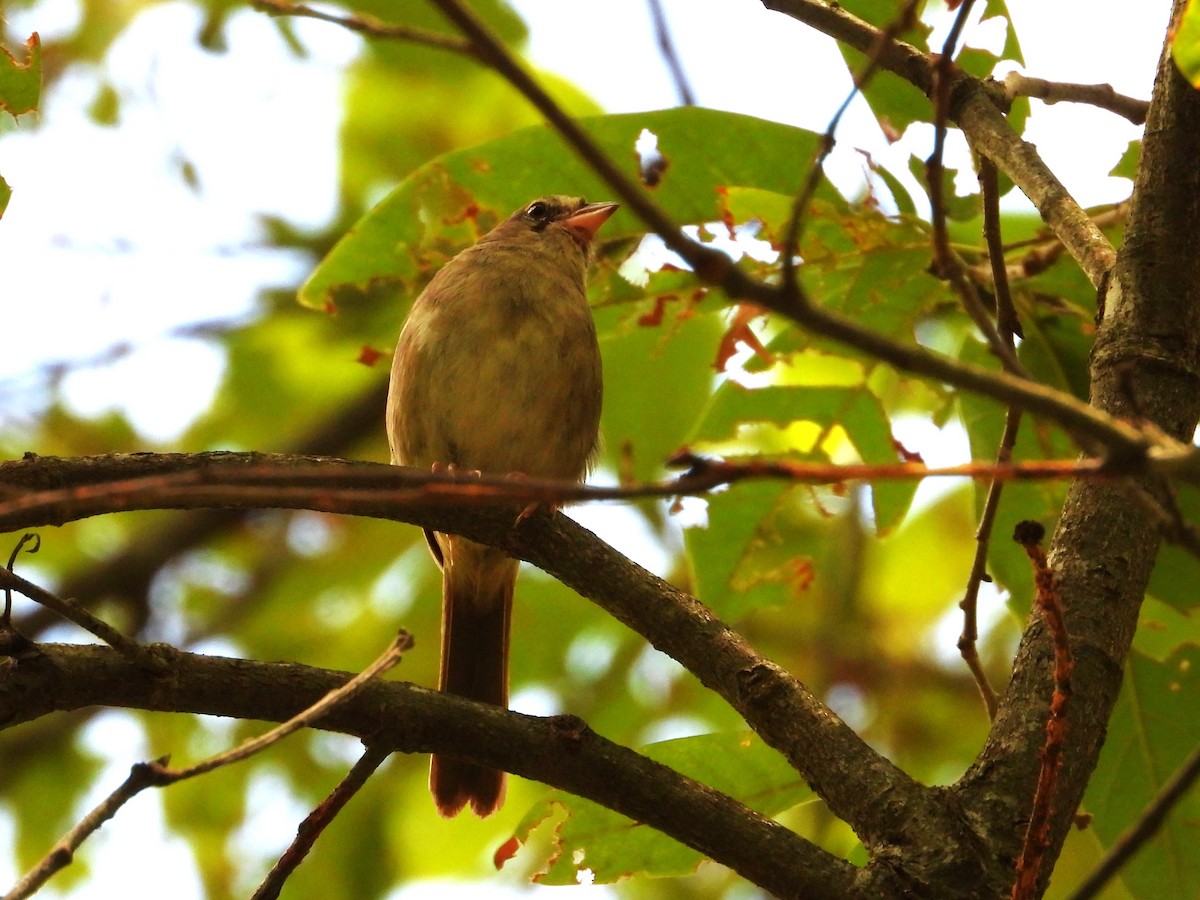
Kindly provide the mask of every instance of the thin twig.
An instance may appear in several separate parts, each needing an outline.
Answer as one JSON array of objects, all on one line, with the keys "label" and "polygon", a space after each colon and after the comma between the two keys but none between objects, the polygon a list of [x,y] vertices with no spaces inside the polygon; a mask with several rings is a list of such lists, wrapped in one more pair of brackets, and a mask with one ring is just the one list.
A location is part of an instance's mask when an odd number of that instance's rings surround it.
[{"label": "thin twig", "polygon": [[982,156],[979,162],[979,177],[983,206],[983,234],[987,248],[992,277],[992,285],[995,302],[995,318],[1002,340],[1011,348],[1015,348],[1015,337],[1023,335],[1021,324],[1013,302],[1005,262],[1001,223],[998,172],[994,162]]},{"label": "thin twig", "polygon": [[[976,549],[964,596],[959,605],[963,612],[963,628],[957,646],[975,681],[985,705],[990,720],[994,719],[998,708],[998,697],[983,668],[977,649],[978,633],[977,614],[979,589],[987,576],[987,562],[991,537],[1003,489],[1003,482],[995,478],[990,483],[975,535]],[[1021,416],[1019,408],[1011,407],[1007,410],[1004,429],[997,454],[997,462],[1001,464],[1009,461],[1016,438]]]},{"label": "thin twig", "polygon": [[696,103],[695,96],[678,55],[666,17],[660,0],[647,0],[659,49],[670,72],[682,105],[691,107]]},{"label": "thin twig", "polygon": [[381,655],[354,677],[290,719],[261,735],[247,739],[236,747],[211,757],[185,769],[160,768],[159,776],[163,784],[169,784],[199,775],[241,761],[262,751],[297,731],[313,724],[335,707],[352,697],[374,678],[394,667],[400,660],[403,653],[413,646],[413,639],[407,631],[401,630]]},{"label": "thin twig", "polygon": [[337,786],[305,819],[298,828],[296,837],[276,863],[252,896],[251,900],[277,900],[285,882],[306,857],[321,834],[391,753],[389,749],[367,743],[363,754]]},{"label": "thin twig", "polygon": [[132,766],[129,775],[121,785],[84,816],[2,899],[7,900],[22,900],[35,894],[55,874],[71,863],[78,848],[126,803],[143,790],[157,783],[156,765],[166,760],[160,760],[153,763],[137,763]]},{"label": "thin twig", "polygon": [[[634,499],[704,494],[715,488],[750,480],[777,480],[807,484],[840,484],[855,481],[914,480],[937,477],[999,478],[1005,480],[1054,480],[1078,477],[1108,477],[1140,473],[1140,469],[1127,470],[1096,459],[1038,460],[1001,464],[978,462],[939,467],[909,461],[884,464],[840,464],[762,459],[726,460],[682,453],[669,462],[688,469],[675,479],[624,486],[590,486],[566,480],[485,475],[474,476],[373,463],[352,463],[332,458],[217,453],[140,455],[131,458],[113,457],[106,469],[103,457],[55,460],[59,476],[70,475],[71,486],[47,490],[33,488],[0,504],[0,528],[20,528],[27,522],[66,522],[99,514],[140,509],[233,508],[302,508],[339,513],[388,517],[398,512],[397,504],[453,507]],[[22,461],[0,465],[0,484],[20,482],[4,470],[31,465]],[[17,578],[13,586],[28,584]]]},{"label": "thin twig", "polygon": [[71,599],[62,598],[6,569],[0,569],[0,580],[6,591],[13,590],[51,610],[77,625],[101,640],[142,668],[152,672],[160,673],[164,671],[164,663],[152,649],[130,638]]},{"label": "thin twig", "polygon": [[1038,78],[1028,77],[1014,71],[1008,74],[1003,81],[1006,96],[1011,100],[1019,96],[1031,97],[1043,100],[1047,105],[1062,101],[1088,104],[1113,112],[1126,118],[1135,125],[1144,125],[1150,102],[1118,93],[1108,84],[1085,84],[1054,82]]},{"label": "thin twig", "polygon": [[932,232],[937,272],[946,278],[959,296],[965,310],[987,341],[992,351],[1008,372],[1024,377],[1029,377],[1010,344],[1006,342],[985,308],[974,283],[967,278],[963,262],[953,251],[949,238],[944,190],[944,150],[950,112],[950,90],[957,70],[952,61],[958,40],[972,9],[974,0],[965,0],[960,7],[934,67],[933,90],[935,136],[933,152],[925,164],[931,206]]},{"label": "thin twig", "polygon": [[[990,719],[995,719],[998,701],[997,694],[988,679],[978,654],[978,597],[981,584],[987,576],[987,562],[992,532],[1003,490],[1003,481],[991,479],[976,532],[976,549],[964,596],[959,605],[963,612],[964,624],[957,646],[977,685]],[[996,319],[1000,337],[1009,348],[1015,351],[1015,336],[1020,333],[1020,324],[1013,305],[1004,264],[997,172],[993,162],[981,157],[979,170],[984,213],[984,235],[992,271],[993,292],[996,299]],[[998,465],[1011,461],[1021,418],[1020,407],[1009,406],[996,458]]]},{"label": "thin twig", "polygon": [[828,124],[814,158],[809,164],[807,176],[801,189],[794,199],[784,234],[781,250],[782,282],[802,298],[797,288],[795,260],[803,232],[805,214],[824,175],[824,163],[836,145],[835,136],[841,120],[852,102],[880,69],[883,54],[903,31],[912,26],[916,16],[916,8],[920,0],[909,0],[887,28],[881,32],[861,71],[855,73],[851,90],[843,100]]},{"label": "thin twig", "polygon": [[1068,704],[1072,692],[1071,677],[1074,664],[1058,584],[1041,545],[1045,530],[1039,523],[1025,521],[1017,524],[1014,538],[1025,550],[1034,568],[1036,593],[1036,606],[1042,615],[1052,639],[1054,651],[1053,690],[1045,729],[1046,737],[1041,753],[1041,765],[1031,813],[1016,867],[1017,876],[1011,892],[1011,900],[1029,900],[1037,896],[1042,867],[1050,841],[1049,832],[1058,777],[1062,762],[1065,739],[1069,723],[1067,718]]},{"label": "thin twig", "polygon": [[1168,814],[1200,776],[1200,747],[1196,747],[1184,763],[1163,785],[1155,797],[1139,816],[1136,822],[1116,839],[1099,865],[1067,900],[1090,900],[1098,895],[1107,883],[1162,826]]},{"label": "thin twig", "polygon": [[[36,553],[40,550],[41,544],[40,536],[35,533],[25,533],[18,541],[11,553],[6,567],[8,572],[12,573],[17,557],[29,542],[33,545],[27,552]],[[11,587],[6,583],[4,591],[4,606],[0,619],[6,627],[11,623],[12,601],[12,592]]]},{"label": "thin twig", "polygon": [[163,787],[242,760],[272,745],[292,733],[315,722],[339,704],[349,699],[374,678],[395,665],[405,650],[412,646],[412,637],[405,631],[400,631],[381,655],[362,672],[326,694],[318,701],[297,715],[261,736],[249,739],[231,750],[215,755],[187,769],[172,769],[167,766],[168,757],[133,765],[127,780],[90,812],[56,844],[53,848],[2,900],[19,900],[33,894],[54,874],[69,864],[80,845],[127,802],[147,787]]},{"label": "thin twig", "polygon": [[314,19],[338,25],[351,31],[371,37],[405,41],[471,56],[476,55],[470,42],[449,34],[409,26],[387,23],[367,14],[340,15],[329,13],[301,4],[290,3],[285,0],[249,0],[252,6],[272,16],[287,16]]}]

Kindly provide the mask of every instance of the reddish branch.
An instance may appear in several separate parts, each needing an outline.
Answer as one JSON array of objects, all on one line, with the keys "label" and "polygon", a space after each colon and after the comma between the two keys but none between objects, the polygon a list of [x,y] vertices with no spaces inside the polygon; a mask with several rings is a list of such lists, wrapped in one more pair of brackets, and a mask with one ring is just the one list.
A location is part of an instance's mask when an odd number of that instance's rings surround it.
[{"label": "reddish branch", "polygon": [[695,495],[742,481],[771,479],[811,484],[837,484],[849,481],[957,477],[1044,480],[1082,476],[1107,477],[1110,473],[1099,460],[1043,460],[1014,463],[971,463],[937,468],[914,462],[846,465],[763,460],[731,461],[680,454],[673,462],[689,467],[680,477],[657,483],[608,487],[581,485],[568,481],[438,472],[331,458],[215,452],[196,454],[122,454],[77,458],[40,457],[0,463],[0,524],[0,531],[60,523],[105,513],[147,509],[244,508],[302,508],[335,513],[393,518],[401,511],[398,505],[447,506],[573,502]]},{"label": "reddish branch", "polygon": [[368,744],[363,754],[334,790],[308,815],[298,828],[296,837],[282,855],[252,896],[250,900],[277,900],[285,882],[307,856],[317,840],[333,820],[391,753],[389,749]]},{"label": "reddish branch", "polygon": [[1017,878],[1012,888],[1011,900],[1029,900],[1038,896],[1042,865],[1051,842],[1050,827],[1054,808],[1053,804],[1068,726],[1067,707],[1072,690],[1071,675],[1074,665],[1058,586],[1040,542],[1044,536],[1044,528],[1038,523],[1023,521],[1017,525],[1013,538],[1026,550],[1034,569],[1037,608],[1041,613],[1051,635],[1054,649],[1053,692],[1045,732],[1045,743],[1041,752],[1041,764],[1033,806],[1017,866]]}]

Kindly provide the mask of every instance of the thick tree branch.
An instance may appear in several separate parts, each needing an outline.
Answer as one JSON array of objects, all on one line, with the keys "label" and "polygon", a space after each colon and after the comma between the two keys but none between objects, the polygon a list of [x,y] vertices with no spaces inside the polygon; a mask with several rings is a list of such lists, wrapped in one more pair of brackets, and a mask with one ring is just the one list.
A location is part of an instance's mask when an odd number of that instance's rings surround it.
[{"label": "thick tree branch", "polygon": [[[1200,259],[1187,242],[1200,227],[1200,96],[1180,75],[1164,45],[1152,99],[1124,245],[1115,268],[1091,360],[1092,403],[1114,415],[1145,417],[1179,440],[1191,439],[1200,413]],[[1160,539],[1155,516],[1143,504],[1131,502],[1115,485],[1078,482],[1070,490],[1049,557],[1060,585],[1075,662],[1072,731],[1065,745],[1060,791],[1050,825],[1048,864],[1056,857],[1098,756],[1112,711]],[[968,815],[1002,858],[1014,858],[1038,773],[1038,750],[1044,740],[1044,696],[1053,666],[1053,647],[1046,629],[1036,621],[1026,632],[1016,658],[1013,676],[985,748],[956,790]],[[1142,488],[1161,497],[1161,484],[1148,478]]]},{"label": "thick tree branch", "polygon": [[[328,712],[319,727],[356,736],[376,747],[407,753],[444,752],[549,784],[591,799],[668,834],[729,867],[779,897],[798,896],[835,899],[854,895],[855,868],[731,799],[592,732],[581,720],[568,716],[538,719],[403,683],[376,681]],[[100,646],[42,645],[40,656],[0,666],[0,719],[7,727],[55,712],[100,706],[201,714],[282,722],[346,682],[353,675],[292,664],[256,662],[186,653],[167,647],[154,647],[171,666],[168,678],[151,675],[109,649]]]}]

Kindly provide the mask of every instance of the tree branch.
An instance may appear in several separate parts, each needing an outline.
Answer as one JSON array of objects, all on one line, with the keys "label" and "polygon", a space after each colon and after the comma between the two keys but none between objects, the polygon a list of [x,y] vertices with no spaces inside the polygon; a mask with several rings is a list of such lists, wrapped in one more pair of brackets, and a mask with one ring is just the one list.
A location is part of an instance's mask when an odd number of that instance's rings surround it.
[{"label": "tree branch", "polygon": [[[1200,97],[1181,75],[1163,44],[1125,239],[1111,281],[1091,359],[1091,399],[1112,415],[1145,418],[1179,440],[1190,440],[1200,416],[1200,258],[1179,243],[1200,230],[1200,167]],[[1072,732],[1065,746],[1058,794],[1050,823],[1046,866],[1053,865],[1096,762],[1120,687],[1124,667],[1159,544],[1158,518],[1144,503],[1132,503],[1121,485],[1079,481],[1071,487],[1049,555],[1062,596],[1074,660]],[[1045,741],[1044,718],[1037,713],[1054,665],[1053,645],[1046,627],[1035,620],[1025,632],[1015,660],[1012,678],[985,748],[955,790],[966,812],[1001,860],[1016,860],[1030,797],[1039,775],[1038,753]],[[1157,479],[1144,479],[1141,487],[1158,497],[1162,488]]]},{"label": "tree branch", "polygon": [[1044,79],[1029,77],[1014,71],[1006,76],[1003,83],[1006,96],[1011,100],[1019,96],[1025,96],[1040,99],[1049,104],[1065,101],[1089,104],[1121,115],[1135,125],[1142,125],[1146,120],[1149,102],[1117,93],[1110,84],[1083,84],[1052,82]]},{"label": "tree branch", "polygon": [[[377,748],[409,753],[442,752],[549,784],[595,801],[676,838],[776,895],[835,899],[851,895],[856,869],[726,796],[599,736],[575,717],[534,718],[403,683],[374,680],[322,718],[320,728],[359,737]],[[169,677],[154,677],[104,646],[42,645],[42,655],[0,669],[0,719],[6,728],[57,711],[78,709],[93,705],[212,715],[282,722],[349,680],[353,675],[294,664],[257,662],[187,653],[163,646],[154,648],[171,664]]]}]

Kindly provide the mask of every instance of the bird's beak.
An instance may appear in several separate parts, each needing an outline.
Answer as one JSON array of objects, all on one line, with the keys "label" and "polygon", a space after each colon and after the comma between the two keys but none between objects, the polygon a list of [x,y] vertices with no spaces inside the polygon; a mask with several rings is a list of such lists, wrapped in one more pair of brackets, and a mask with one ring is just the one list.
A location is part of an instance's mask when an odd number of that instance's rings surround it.
[{"label": "bird's beak", "polygon": [[600,228],[618,208],[619,204],[611,201],[587,204],[571,215],[562,220],[563,224],[581,239],[583,243],[590,243]]}]

